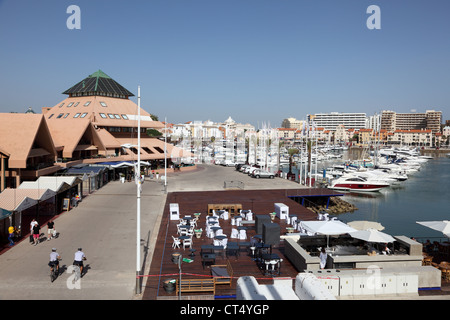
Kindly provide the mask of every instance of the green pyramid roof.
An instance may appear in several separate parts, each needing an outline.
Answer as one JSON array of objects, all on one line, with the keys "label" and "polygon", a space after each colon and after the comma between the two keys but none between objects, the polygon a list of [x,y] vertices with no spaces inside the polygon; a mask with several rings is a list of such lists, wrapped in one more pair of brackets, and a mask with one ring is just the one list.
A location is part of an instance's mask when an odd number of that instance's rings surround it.
[{"label": "green pyramid roof", "polygon": [[103,96],[109,96],[121,98],[127,98],[130,96],[134,96],[134,94],[129,91],[103,72],[103,71],[99,70],[92,74],[69,89],[63,92],[63,94],[68,94],[72,96],[94,96],[98,95]]}]

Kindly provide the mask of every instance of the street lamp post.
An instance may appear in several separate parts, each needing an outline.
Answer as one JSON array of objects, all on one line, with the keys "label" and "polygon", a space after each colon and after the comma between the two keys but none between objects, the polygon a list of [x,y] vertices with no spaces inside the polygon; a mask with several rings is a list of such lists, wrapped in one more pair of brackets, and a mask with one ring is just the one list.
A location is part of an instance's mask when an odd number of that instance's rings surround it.
[{"label": "street lamp post", "polygon": [[140,195],[141,189],[140,166],[140,86],[138,86],[138,141],[137,160],[136,173],[137,195],[137,229],[136,236],[137,234],[136,242],[137,240],[136,247],[136,294],[141,294],[140,277],[140,272],[141,268],[140,263],[140,237],[141,239],[140,232]]}]

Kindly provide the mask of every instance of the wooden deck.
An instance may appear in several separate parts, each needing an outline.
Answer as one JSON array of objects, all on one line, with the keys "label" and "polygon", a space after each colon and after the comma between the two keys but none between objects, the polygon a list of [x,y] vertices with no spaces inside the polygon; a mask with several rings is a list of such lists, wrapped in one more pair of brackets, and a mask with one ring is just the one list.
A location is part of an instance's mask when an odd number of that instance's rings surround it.
[{"label": "wooden deck", "polygon": [[[315,220],[317,215],[289,198],[290,195],[301,195],[304,191],[309,195],[311,190],[305,191],[301,190],[238,190],[195,192],[177,192],[168,194],[163,216],[149,274],[145,276],[147,280],[143,293],[143,299],[177,299],[175,292],[167,293],[163,286],[165,280],[172,279],[179,279],[179,270],[177,265],[172,262],[172,254],[178,252],[184,257],[194,259],[192,263],[182,263],[182,279],[189,279],[207,277],[211,277],[209,268],[202,266],[200,255],[200,246],[206,244],[212,244],[213,240],[207,237],[204,231],[200,240],[193,236],[193,248],[197,250],[193,258],[189,257],[190,252],[188,248],[172,249],[172,236],[177,236],[176,225],[179,221],[169,220],[169,203],[179,203],[181,218],[185,215],[200,212],[201,216],[198,222],[198,228],[205,230],[207,211],[207,205],[214,203],[241,203],[243,209],[250,209],[255,214],[268,214],[274,211],[274,203],[283,203],[289,206],[289,213],[297,215],[300,220]],[[273,277],[264,275],[250,255],[245,249],[241,249],[238,256],[230,256],[229,260],[234,271],[232,285],[218,285],[216,289],[216,296],[232,297],[235,293],[237,279],[242,276],[254,276],[260,284],[268,284],[273,283]],[[283,260],[279,278],[290,278],[294,279],[298,272],[284,256],[283,240],[279,245],[273,247],[273,252],[279,255]],[[247,231],[247,240],[230,239],[231,231],[231,220],[220,219],[220,225],[230,241],[237,242],[249,241],[252,236],[257,233],[250,225]],[[193,299],[212,299],[211,295],[198,293],[185,298]],[[287,224],[276,217],[274,223],[280,223],[281,234],[286,234]],[[216,264],[222,264],[226,262],[226,255],[216,258]]]},{"label": "wooden deck", "polygon": [[[172,279],[179,279],[179,271],[178,266],[172,262],[172,253],[181,253],[184,257],[193,259],[192,263],[182,263],[182,279],[188,279],[211,278],[210,269],[207,267],[203,268],[200,256],[200,246],[206,244],[212,244],[213,240],[207,237],[204,231],[200,240],[193,236],[193,248],[197,250],[194,257],[190,257],[189,249],[172,249],[172,236],[177,236],[177,230],[176,225],[179,221],[169,220],[169,203],[179,203],[180,217],[198,212],[202,213],[198,222],[198,228],[205,229],[208,204],[241,203],[243,209],[251,209],[254,214],[268,214],[274,211],[274,203],[283,203],[289,206],[289,213],[297,215],[300,220],[315,220],[317,215],[291,199],[295,196],[311,196],[314,189],[295,190],[237,190],[194,192],[176,192],[168,194],[149,273],[145,275],[147,281],[143,291],[142,300],[174,300],[179,299],[174,291],[169,293],[164,289],[163,282]],[[236,280],[242,276],[254,276],[260,284],[273,284],[273,277],[264,275],[247,251],[242,250],[238,256],[229,258],[234,273],[231,287],[227,285],[220,285],[216,286],[215,296],[209,293],[188,293],[182,294],[182,299],[197,300],[210,300],[219,297],[223,299],[233,299],[236,292]],[[288,278],[295,279],[298,272],[284,255],[284,246],[282,240],[279,245],[273,247],[273,253],[277,254],[283,259],[280,276],[275,278]],[[232,226],[230,220],[220,219],[220,225],[230,241],[237,242],[249,241],[257,232],[250,226],[247,231],[247,240],[230,239]],[[429,295],[450,294],[450,282],[443,280],[441,290],[426,291],[419,292],[420,295]],[[282,235],[286,234],[286,221],[275,218],[274,222],[279,224]],[[315,195],[334,195],[330,190],[316,189]],[[216,264],[225,264],[227,258],[224,253],[224,257],[217,257]]]}]

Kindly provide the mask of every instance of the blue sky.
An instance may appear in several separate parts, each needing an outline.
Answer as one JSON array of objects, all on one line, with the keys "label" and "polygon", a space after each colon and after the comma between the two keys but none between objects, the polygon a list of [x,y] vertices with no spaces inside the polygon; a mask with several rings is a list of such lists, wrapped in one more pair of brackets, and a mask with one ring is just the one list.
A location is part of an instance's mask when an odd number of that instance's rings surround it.
[{"label": "blue sky", "polygon": [[[141,86],[141,106],[149,112],[174,123],[198,120],[224,121],[229,116],[239,122],[260,125],[265,122],[276,128],[285,117],[305,118],[307,114],[323,112],[366,112],[368,116],[386,109],[399,112],[441,110],[445,119],[450,119],[450,2],[446,0],[169,0],[88,0],[27,0],[0,0],[0,112],[23,112],[29,107],[40,112],[42,106],[52,106],[67,97],[61,93],[99,68],[135,94]],[[68,5],[78,5],[81,10],[81,30],[69,30],[66,25]],[[368,30],[366,20],[371,16],[365,12],[370,5],[379,5],[381,12],[381,30]]]}]

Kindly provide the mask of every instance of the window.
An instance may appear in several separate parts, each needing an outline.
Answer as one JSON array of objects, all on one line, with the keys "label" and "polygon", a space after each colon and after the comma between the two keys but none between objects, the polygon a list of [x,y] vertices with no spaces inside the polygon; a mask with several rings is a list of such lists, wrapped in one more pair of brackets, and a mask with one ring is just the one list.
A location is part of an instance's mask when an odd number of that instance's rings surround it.
[{"label": "window", "polygon": [[88,101],[83,105],[87,107],[87,105],[88,107],[91,102],[92,101],[90,101]]},{"label": "window", "polygon": [[60,108],[65,104],[63,103],[58,107]]},{"label": "window", "polygon": [[48,118],[48,119],[53,118],[51,117],[55,114],[51,114]]},{"label": "window", "polygon": [[61,118],[64,114],[65,113],[62,113],[58,115],[57,118]]},{"label": "window", "polygon": [[109,113],[108,114],[109,118],[111,119],[115,119],[114,115]]},{"label": "window", "polygon": [[126,120],[128,120],[128,119],[127,115],[123,114],[122,113],[122,118]]},{"label": "window", "polygon": [[74,118],[78,118],[80,115],[80,113],[76,113],[74,116]]},{"label": "window", "polygon": [[103,118],[107,118],[105,114],[103,113],[99,113],[99,115]]},{"label": "window", "polygon": [[87,114],[88,113],[83,113],[80,118],[84,118]]},{"label": "window", "polygon": [[65,118],[67,118],[69,114],[70,113],[66,113],[64,117]]},{"label": "window", "polygon": [[100,103],[103,107],[107,107],[106,103],[101,101]]},{"label": "window", "polygon": [[115,118],[117,119],[121,119],[119,115],[118,114],[114,114]]},{"label": "window", "polygon": [[71,107],[74,103],[72,102],[68,104],[67,107]]},{"label": "window", "polygon": [[78,102],[77,101],[73,107],[78,107],[76,106],[80,103]]}]

